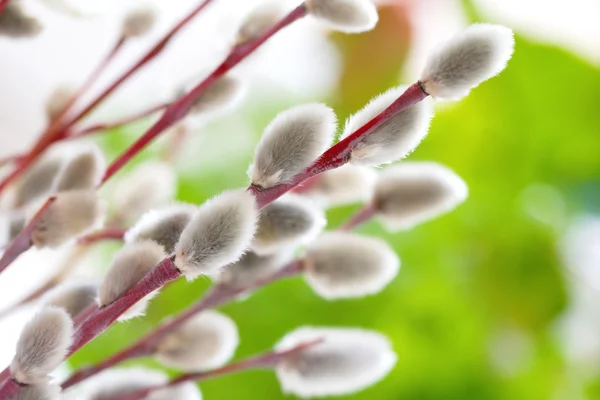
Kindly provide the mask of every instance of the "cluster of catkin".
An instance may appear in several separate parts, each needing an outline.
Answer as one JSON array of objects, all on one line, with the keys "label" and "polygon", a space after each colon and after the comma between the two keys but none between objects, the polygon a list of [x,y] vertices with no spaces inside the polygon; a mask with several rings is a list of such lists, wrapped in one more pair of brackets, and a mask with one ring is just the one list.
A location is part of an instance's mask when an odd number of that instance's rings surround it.
[{"label": "cluster of catkin", "polygon": [[[105,237],[124,241],[100,283],[75,281],[65,271],[40,298],[41,309],[22,331],[11,365],[0,376],[0,398],[25,400],[86,399],[201,399],[196,381],[251,368],[273,368],[284,392],[306,397],[345,395],[364,389],[387,376],[397,360],[389,340],[379,333],[356,328],[298,327],[263,355],[231,363],[240,338],[234,321],[212,308],[237,299],[276,280],[301,274],[316,294],[328,300],[360,297],[379,293],[399,273],[400,259],[384,240],[351,232],[355,226],[375,218],[390,232],[409,229],[453,209],[467,198],[467,185],[452,170],[434,162],[403,162],[381,169],[372,168],[404,159],[426,136],[433,113],[427,98],[457,100],[467,95],[471,89],[500,72],[513,53],[513,33],[505,27],[476,23],[441,45],[427,60],[419,80],[413,85],[393,88],[375,98],[346,121],[338,143],[332,146],[338,130],[336,113],[324,104],[304,104],[281,112],[265,129],[248,172],[250,187],[226,191],[200,205],[168,202],[174,194],[175,175],[167,162],[149,161],[137,167],[119,182],[110,208],[96,193],[107,168],[102,152],[95,145],[56,145],[36,160],[26,173],[16,180],[3,200],[2,228],[8,252],[25,238],[32,248],[80,248]],[[211,291],[186,311],[167,320],[138,341],[96,365],[77,372],[60,384],[51,381],[48,375],[72,354],[115,322],[141,316],[162,286],[182,276],[189,281],[205,275],[215,282]],[[370,0],[306,0],[298,10],[341,32],[356,33],[374,28],[378,14]],[[227,74],[209,85],[186,111],[193,114],[221,111],[239,97],[240,82]],[[20,38],[40,31],[40,23],[26,15],[20,2],[12,1],[0,14],[0,35]],[[275,8],[263,7],[248,16],[238,33],[238,46],[255,41],[272,31],[282,17]],[[365,205],[338,230],[325,232],[325,209],[358,202]],[[163,372],[139,368],[111,368],[122,361],[148,356],[183,373],[170,381]],[[152,25],[153,14],[145,10],[132,13],[124,22],[123,36],[143,35]],[[60,114],[71,95],[55,95],[47,110],[51,118]]]}]

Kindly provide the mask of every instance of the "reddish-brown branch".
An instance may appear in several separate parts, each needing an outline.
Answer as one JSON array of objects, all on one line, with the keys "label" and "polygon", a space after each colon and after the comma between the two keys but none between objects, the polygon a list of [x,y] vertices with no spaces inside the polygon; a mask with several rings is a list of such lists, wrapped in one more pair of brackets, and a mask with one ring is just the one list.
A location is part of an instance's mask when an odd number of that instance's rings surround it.
[{"label": "reddish-brown branch", "polygon": [[56,197],[50,197],[22,230],[13,240],[0,259],[0,274],[17,258],[32,246],[31,236],[37,227],[40,221],[56,199]]},{"label": "reddish-brown branch", "polygon": [[133,393],[112,397],[111,400],[137,400],[145,398],[151,393],[157,390],[173,387],[186,382],[198,382],[230,374],[257,369],[272,369],[287,358],[303,351],[317,344],[322,342],[322,338],[302,343],[288,350],[282,351],[272,351],[256,356],[247,358],[237,362],[226,365],[220,368],[204,372],[184,374],[162,385],[141,389]]},{"label": "reddish-brown branch", "polygon": [[12,379],[9,374],[8,379],[4,380],[3,385],[1,382],[2,386],[0,388],[0,399],[9,399],[20,391],[21,387],[17,382]]},{"label": "reddish-brown branch", "polygon": [[357,144],[363,139],[370,134],[393,116],[421,101],[429,95],[423,91],[419,82],[407,87],[405,92],[387,108],[356,131],[330,148],[325,152],[310,166],[303,172],[293,177],[289,183],[279,185],[263,190],[253,186],[248,189],[256,195],[258,205],[261,208],[280,197],[287,192],[309,179],[323,172],[340,167],[348,162],[352,151]]},{"label": "reddish-brown branch", "polygon": [[92,376],[125,360],[146,356],[153,354],[156,346],[162,338],[189,319],[200,312],[223,304],[233,300],[242,294],[256,289],[278,280],[298,275],[302,271],[303,263],[301,260],[295,260],[277,272],[246,287],[233,289],[217,285],[205,296],[198,302],[174,318],[149,333],[144,337],[128,347],[120,351],[97,365],[80,370],[76,372],[62,384],[64,390]]},{"label": "reddish-brown branch", "polygon": [[103,179],[102,184],[109,179],[159,135],[167,129],[182,119],[186,115],[196,99],[209,87],[279,31],[306,15],[306,10],[303,3],[295,9],[277,24],[260,37],[253,41],[234,47],[229,55],[209,76],[187,93],[169,105],[159,120],[141,137],[135,142],[109,166]]},{"label": "reddish-brown branch", "polygon": [[375,215],[377,210],[374,205],[368,204],[361,209],[355,214],[346,222],[339,229],[343,231],[348,231],[353,229],[362,224],[372,219]]},{"label": "reddish-brown branch", "polygon": [[87,245],[95,243],[100,241],[107,240],[123,240],[126,230],[118,228],[107,228],[81,237],[77,239],[77,243],[81,245]]},{"label": "reddish-brown branch", "polygon": [[0,0],[0,13],[2,13],[7,6],[9,4],[10,0]]}]

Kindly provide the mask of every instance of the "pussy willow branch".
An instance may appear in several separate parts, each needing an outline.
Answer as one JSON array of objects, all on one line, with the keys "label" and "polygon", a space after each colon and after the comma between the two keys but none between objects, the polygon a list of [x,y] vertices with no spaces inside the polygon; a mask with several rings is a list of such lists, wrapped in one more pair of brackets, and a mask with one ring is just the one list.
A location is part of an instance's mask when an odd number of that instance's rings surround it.
[{"label": "pussy willow branch", "polygon": [[257,369],[270,369],[274,368],[281,362],[287,358],[303,351],[321,342],[322,339],[315,340],[302,343],[288,350],[278,352],[272,351],[256,356],[247,358],[210,371],[195,373],[183,374],[162,385],[141,389],[133,393],[108,398],[107,400],[136,400],[143,399],[151,393],[155,391],[176,386],[183,383],[192,381],[198,382],[222,376],[239,372]]},{"label": "pussy willow branch", "polygon": [[0,13],[2,13],[7,6],[9,4],[10,0],[0,0]]},{"label": "pussy willow branch", "polygon": [[339,229],[343,231],[348,231],[353,229],[366,222],[371,220],[375,215],[377,210],[375,205],[369,203],[363,207],[357,212],[346,222],[342,225]]},{"label": "pussy willow branch", "polygon": [[20,161],[12,172],[0,182],[0,193],[15,179],[23,173],[37,158],[41,154],[58,138],[62,136],[67,130],[94,109],[126,81],[143,67],[158,56],[163,51],[170,40],[180,31],[213,0],[204,0],[185,17],[178,23],[143,56],[131,67],[118,78],[106,89],[100,94],[86,107],[74,117],[65,125],[50,127],[43,133],[36,143],[23,160]]},{"label": "pussy willow branch", "polygon": [[64,390],[96,374],[121,362],[130,359],[152,355],[161,339],[195,315],[205,310],[213,308],[234,300],[243,294],[260,288],[279,280],[299,275],[303,271],[303,260],[294,260],[282,269],[267,277],[258,280],[247,286],[239,288],[231,288],[221,285],[216,285],[199,301],[172,319],[150,332],[133,344],[96,365],[82,369],[76,372],[62,384]]},{"label": "pussy willow branch", "polygon": [[117,158],[108,168],[102,182],[104,182],[109,179],[159,135],[167,129],[185,117],[191,107],[197,98],[210,86],[251,54],[266,41],[284,28],[306,15],[306,9],[303,3],[258,38],[250,42],[235,46],[225,60],[206,78],[191,90],[169,105],[161,117],[152,127]]}]

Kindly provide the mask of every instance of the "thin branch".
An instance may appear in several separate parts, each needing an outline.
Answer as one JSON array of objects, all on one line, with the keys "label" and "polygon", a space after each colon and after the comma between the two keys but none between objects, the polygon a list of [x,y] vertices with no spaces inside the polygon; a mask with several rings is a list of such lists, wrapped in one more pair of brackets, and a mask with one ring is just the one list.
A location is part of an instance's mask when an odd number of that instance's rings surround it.
[{"label": "thin branch", "polygon": [[11,0],[0,0],[0,12],[1,14],[8,5],[10,1]]},{"label": "thin branch", "polygon": [[77,239],[77,244],[82,245],[88,245],[96,243],[101,241],[108,240],[113,240],[122,241],[126,232],[126,230],[118,228],[106,228],[81,237]]},{"label": "thin branch", "polygon": [[110,398],[110,400],[136,400],[143,399],[151,393],[155,391],[176,386],[186,382],[198,382],[230,374],[257,369],[272,369],[287,358],[304,351],[308,348],[322,342],[322,339],[318,339],[302,343],[288,350],[278,352],[272,351],[256,356],[247,358],[210,371],[195,373],[184,374],[164,384],[142,389],[131,393]]},{"label": "thin branch", "polygon": [[343,231],[347,231],[351,230],[364,223],[371,220],[375,216],[376,212],[376,207],[372,204],[367,204],[362,208],[338,229]]}]

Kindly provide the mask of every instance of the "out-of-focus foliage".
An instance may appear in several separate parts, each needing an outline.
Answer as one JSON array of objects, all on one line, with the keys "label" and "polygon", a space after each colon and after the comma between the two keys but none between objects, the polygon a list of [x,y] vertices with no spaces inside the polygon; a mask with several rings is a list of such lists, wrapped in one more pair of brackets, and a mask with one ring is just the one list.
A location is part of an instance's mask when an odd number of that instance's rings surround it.
[{"label": "out-of-focus foliage", "polygon": [[[286,332],[303,324],[368,327],[390,335],[400,359],[395,369],[383,382],[348,399],[409,400],[493,399],[536,400],[577,398],[568,387],[574,373],[567,365],[553,333],[553,324],[568,302],[565,277],[556,252],[557,230],[530,215],[527,188],[540,183],[554,186],[565,197],[568,213],[575,213],[599,201],[600,190],[600,71],[564,50],[529,42],[518,36],[515,56],[501,76],[483,84],[461,103],[439,104],[429,136],[409,159],[414,160],[434,160],[448,165],[466,180],[470,188],[470,199],[453,213],[405,233],[388,235],[374,222],[361,228],[362,232],[388,239],[403,259],[400,275],[383,293],[365,299],[327,302],[317,297],[300,278],[281,282],[259,291],[247,300],[222,307],[239,325],[241,339],[238,358],[268,349]],[[332,102],[341,120],[380,91],[397,83],[406,43],[401,37],[410,31],[395,11],[383,12],[379,29],[360,37],[335,37],[348,63],[337,95]],[[72,359],[76,367],[102,358],[133,340],[165,317],[193,302],[210,284],[201,278],[192,284],[181,282],[171,285],[151,306],[148,317],[119,325],[86,347]],[[273,373],[258,370],[201,384],[206,399],[289,399],[281,393]],[[221,190],[246,184],[245,169],[252,153],[249,149],[248,159],[233,161],[228,169],[218,168],[182,176],[179,198],[198,203]],[[336,227],[354,208],[347,207],[330,212],[329,227]],[[257,113],[254,109],[255,139],[274,112]],[[597,381],[586,388],[589,398],[600,398]],[[120,150],[125,144],[113,134],[111,145]],[[219,124],[207,134],[218,134]],[[285,107],[273,104],[273,111]]]}]

